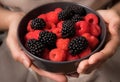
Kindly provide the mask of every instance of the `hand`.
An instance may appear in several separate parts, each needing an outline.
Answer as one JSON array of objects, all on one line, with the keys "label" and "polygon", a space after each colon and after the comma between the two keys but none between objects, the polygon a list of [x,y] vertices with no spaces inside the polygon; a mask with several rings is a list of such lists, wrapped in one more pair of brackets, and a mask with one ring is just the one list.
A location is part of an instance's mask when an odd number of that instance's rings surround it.
[{"label": "hand", "polygon": [[24,67],[30,68],[34,69],[32,70],[34,71],[38,73],[38,74],[42,76],[47,77],[54,80],[58,82],[67,82],[67,77],[66,79],[65,75],[52,73],[45,71],[41,69],[39,69],[33,65],[31,61],[23,51],[20,47],[18,43],[17,36],[17,28],[19,23],[21,19],[24,15],[23,13],[13,13],[15,14],[11,15],[11,21],[9,27],[8,35],[6,41],[9,48],[11,52],[13,57],[15,60],[20,62],[24,65],[26,66]]},{"label": "hand", "polygon": [[112,10],[98,10],[98,13],[102,16],[104,20],[107,24],[108,28],[107,28],[109,32],[108,33],[107,42],[104,48],[100,51],[94,54],[88,59],[81,62],[80,63],[77,70],[78,73],[89,73],[93,70],[98,67],[102,64],[112,56],[114,55],[119,45],[120,39],[120,33],[119,35],[120,31],[119,33],[120,29],[120,19],[119,15],[115,11],[111,9]]}]

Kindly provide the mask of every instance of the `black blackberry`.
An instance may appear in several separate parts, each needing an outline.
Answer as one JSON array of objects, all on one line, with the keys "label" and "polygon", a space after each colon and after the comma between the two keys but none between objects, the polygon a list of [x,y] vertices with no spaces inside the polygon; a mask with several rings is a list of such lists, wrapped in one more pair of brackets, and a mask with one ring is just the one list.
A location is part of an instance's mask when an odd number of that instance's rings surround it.
[{"label": "black blackberry", "polygon": [[86,14],[86,9],[85,11],[84,7],[76,5],[71,5],[73,6],[69,6],[67,9],[71,11],[75,14],[79,14],[81,16],[85,16]]},{"label": "black blackberry", "polygon": [[71,40],[68,46],[69,52],[74,56],[78,54],[86,48],[88,47],[88,42],[85,38],[80,36],[81,37],[77,37]]},{"label": "black blackberry", "polygon": [[58,15],[58,19],[61,20],[67,20],[71,18],[72,18],[73,14],[74,15],[72,11],[71,13],[71,10],[64,9],[64,10],[59,13]]},{"label": "black blackberry", "polygon": [[48,48],[54,48],[55,46],[57,37],[56,34],[52,33],[53,32],[44,31],[40,33],[39,37],[39,41],[44,44],[46,44],[44,45]]},{"label": "black blackberry", "polygon": [[71,20],[74,22],[79,22],[77,21],[83,20],[83,17],[78,14],[75,14],[72,18]]},{"label": "black blackberry", "polygon": [[69,38],[74,36],[75,35],[75,31],[74,22],[70,20],[66,20],[68,21],[64,21],[62,25],[62,31],[61,31],[63,39],[64,38]]},{"label": "black blackberry", "polygon": [[31,39],[26,42],[26,47],[28,50],[28,52],[29,50],[31,54],[32,52],[32,54],[40,57],[41,56],[43,51],[44,51],[45,47],[42,43],[37,40],[33,39]]},{"label": "black blackberry", "polygon": [[31,25],[32,29],[37,30],[43,29],[46,25],[46,22],[41,18],[36,18],[32,20]]}]

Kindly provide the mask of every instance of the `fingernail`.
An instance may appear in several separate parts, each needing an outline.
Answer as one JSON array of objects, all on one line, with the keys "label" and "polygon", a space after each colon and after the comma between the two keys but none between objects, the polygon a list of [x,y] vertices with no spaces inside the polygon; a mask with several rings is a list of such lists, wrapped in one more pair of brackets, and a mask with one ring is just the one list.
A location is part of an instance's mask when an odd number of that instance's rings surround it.
[{"label": "fingernail", "polygon": [[30,65],[28,61],[24,59],[23,61],[23,65],[24,64],[26,68],[29,68],[29,64]]},{"label": "fingernail", "polygon": [[79,70],[76,72],[81,73],[82,73],[82,70]]}]

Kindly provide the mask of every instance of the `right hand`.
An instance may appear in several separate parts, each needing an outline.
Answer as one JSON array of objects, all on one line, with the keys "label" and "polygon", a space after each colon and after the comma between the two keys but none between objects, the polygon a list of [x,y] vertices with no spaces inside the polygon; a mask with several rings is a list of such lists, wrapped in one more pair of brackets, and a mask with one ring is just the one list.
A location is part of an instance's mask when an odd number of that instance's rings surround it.
[{"label": "right hand", "polygon": [[103,49],[98,52],[94,53],[89,59],[84,60],[81,62],[80,63],[77,70],[78,73],[89,73],[93,71],[95,69],[99,67],[105,62],[109,59],[114,55],[115,55],[116,52],[120,44],[120,31],[119,33],[120,29],[120,17],[117,12],[111,9],[107,10],[99,10],[97,11],[102,17],[106,23],[107,29],[107,34],[106,43]]}]

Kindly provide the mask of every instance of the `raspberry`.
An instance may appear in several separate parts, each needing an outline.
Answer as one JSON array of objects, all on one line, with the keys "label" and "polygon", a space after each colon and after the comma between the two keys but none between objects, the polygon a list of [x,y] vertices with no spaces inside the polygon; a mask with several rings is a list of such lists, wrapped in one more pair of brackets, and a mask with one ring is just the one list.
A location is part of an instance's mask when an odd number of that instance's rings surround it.
[{"label": "raspberry", "polygon": [[85,21],[81,21],[77,22],[78,24],[76,28],[76,34],[78,35],[82,35],[84,33],[89,33],[90,28],[89,24]]},{"label": "raspberry", "polygon": [[25,35],[25,39],[26,41],[30,39],[34,39],[38,40],[39,34],[41,31],[42,30],[35,30],[30,32],[29,32]]},{"label": "raspberry", "polygon": [[32,20],[31,25],[32,29],[36,30],[40,30],[44,28],[46,26],[46,22],[41,18],[36,18]]},{"label": "raspberry", "polygon": [[34,38],[33,32],[28,32],[25,36],[25,41],[26,41],[30,39],[36,39],[36,37]]},{"label": "raspberry", "polygon": [[56,14],[57,12],[57,14],[61,12],[63,9],[61,8],[57,8],[53,11],[55,11]]},{"label": "raspberry", "polygon": [[56,34],[57,36],[57,38],[61,38],[62,36],[61,32],[62,28],[62,25],[63,21],[59,21],[61,22],[58,22],[57,26],[56,24],[57,27],[53,29],[52,28],[52,32]]},{"label": "raspberry", "polygon": [[57,38],[61,38],[62,37],[61,33],[61,29],[57,28],[53,29],[52,28],[52,32],[56,34]]},{"label": "raspberry", "polygon": [[47,13],[46,17],[47,15],[47,21],[49,22],[53,22],[51,23],[57,24],[59,20],[58,19],[58,14],[53,11],[52,11],[48,13]]},{"label": "raspberry", "polygon": [[60,38],[61,39],[57,39],[56,44],[57,48],[65,50],[68,50],[68,44],[70,40],[71,39],[66,38],[68,39],[64,39]]},{"label": "raspberry", "polygon": [[49,57],[51,61],[60,62],[65,60],[66,58],[66,52],[65,51],[61,49],[55,48],[56,49],[52,49],[50,52]]},{"label": "raspberry", "polygon": [[58,21],[57,28],[62,29],[62,27],[63,21],[60,21],[59,23]]},{"label": "raspberry", "polygon": [[74,56],[68,53],[67,55],[67,59],[65,60],[70,61],[79,59],[79,56],[77,55]]},{"label": "raspberry", "polygon": [[34,55],[41,57],[42,56],[41,52],[42,53],[45,48],[45,47],[42,43],[37,40],[33,39],[31,39],[26,42],[26,47],[30,53],[32,53]]},{"label": "raspberry", "polygon": [[91,13],[89,13],[85,16],[85,20],[89,23],[94,24],[98,24],[98,18],[95,14]]},{"label": "raspberry", "polygon": [[65,9],[58,14],[58,19],[60,20],[64,20],[62,21],[66,20],[71,19],[71,18],[73,15],[73,14],[70,10]]},{"label": "raspberry", "polygon": [[50,22],[46,22],[46,28],[45,26],[44,30],[52,32],[51,31],[56,28],[56,25],[54,23]]},{"label": "raspberry", "polygon": [[56,38],[57,40],[56,34],[52,33],[53,32],[44,31],[40,33],[39,37],[39,41],[45,45],[46,45],[47,48],[52,48],[50,47],[54,48],[56,43]]},{"label": "raspberry", "polygon": [[86,38],[91,49],[94,50],[98,44],[99,42],[99,40],[94,36],[89,33],[85,33],[81,35]]},{"label": "raspberry", "polygon": [[71,20],[74,22],[79,22],[77,21],[83,20],[83,17],[77,14],[75,14],[72,18]]},{"label": "raspberry", "polygon": [[79,56],[81,58],[88,56],[91,52],[91,49],[89,47],[87,48],[80,53]]},{"label": "raspberry", "polygon": [[85,38],[80,36],[80,37],[73,38],[70,42],[68,46],[69,52],[74,56],[78,54],[88,47],[88,42]]},{"label": "raspberry", "polygon": [[32,29],[31,25],[31,21],[32,21],[31,19],[28,23],[27,28],[28,33],[29,32],[34,31],[34,29]]},{"label": "raspberry", "polygon": [[101,33],[101,29],[99,25],[95,24],[91,24],[90,27],[90,32],[93,36],[98,37]]},{"label": "raspberry", "polygon": [[36,18],[41,18],[45,21],[47,21],[47,19],[46,14],[41,14]]},{"label": "raspberry", "polygon": [[72,21],[68,20],[66,21],[64,21],[62,27],[62,37],[65,38],[69,38],[74,36],[75,34],[75,30],[74,23]]}]

